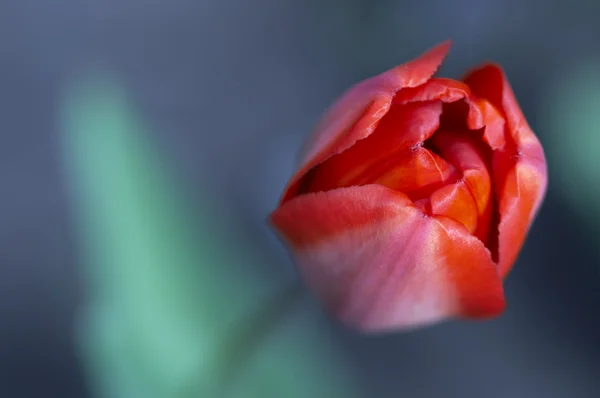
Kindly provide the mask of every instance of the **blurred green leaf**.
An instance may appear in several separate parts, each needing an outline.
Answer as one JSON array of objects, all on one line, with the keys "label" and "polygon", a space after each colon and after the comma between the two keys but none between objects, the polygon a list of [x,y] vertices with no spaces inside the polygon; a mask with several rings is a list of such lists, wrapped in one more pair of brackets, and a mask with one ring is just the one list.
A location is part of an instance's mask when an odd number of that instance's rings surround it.
[{"label": "blurred green leaf", "polygon": [[[302,313],[305,319],[293,328],[273,327],[280,319],[286,325],[288,309],[280,309],[278,314],[261,317],[261,307],[274,298],[276,290],[253,272],[253,266],[263,259],[226,235],[235,227],[207,198],[192,209],[179,187],[179,183],[156,151],[144,126],[136,117],[122,89],[107,77],[97,77],[73,86],[63,101],[64,152],[68,178],[84,245],[86,269],[86,299],[80,335],[91,386],[97,396],[116,398],[182,398],[214,396],[224,381],[234,397],[352,397],[355,389],[345,376],[347,371],[324,326],[308,313]],[[266,339],[247,339],[246,335],[257,329]]]},{"label": "blurred green leaf", "polygon": [[600,76],[600,59],[581,60],[570,70],[562,70],[560,77],[554,78],[555,84],[551,85],[542,104],[542,129],[547,132],[544,143],[549,160],[550,178],[557,177],[551,182],[557,184],[559,191],[571,206],[584,220],[600,224],[600,209],[597,205],[600,200]]}]

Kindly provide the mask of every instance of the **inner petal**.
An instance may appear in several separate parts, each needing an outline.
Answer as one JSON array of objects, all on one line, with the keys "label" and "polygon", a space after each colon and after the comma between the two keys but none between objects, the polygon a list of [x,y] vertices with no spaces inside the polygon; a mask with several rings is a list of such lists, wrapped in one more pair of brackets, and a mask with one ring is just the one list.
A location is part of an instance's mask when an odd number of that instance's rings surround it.
[{"label": "inner petal", "polygon": [[306,193],[311,192],[325,191],[337,188],[374,183],[376,179],[386,172],[388,167],[395,167],[399,161],[408,161],[401,158],[412,153],[411,149],[429,138],[439,128],[439,118],[442,112],[442,105],[440,101],[432,101],[393,106],[388,113],[382,119],[373,134],[366,138],[357,142],[349,149],[332,157],[314,168],[308,173],[303,182],[302,192]]},{"label": "inner petal", "polygon": [[463,179],[453,184],[444,186],[432,194],[430,199],[431,215],[442,215],[453,219],[463,224],[468,229],[471,234],[475,234],[479,223],[477,208],[473,197]]},{"label": "inner petal", "polygon": [[448,183],[458,178],[460,174],[454,166],[446,161],[436,154],[425,148],[420,146],[408,150],[403,153],[398,153],[394,159],[381,165],[380,169],[375,171],[369,179],[368,183],[376,183],[404,193],[414,201],[427,197],[433,192]]},{"label": "inner petal", "polygon": [[484,143],[480,139],[476,132],[461,132],[439,131],[431,138],[431,142],[445,159],[461,171],[462,177],[452,188],[446,187],[432,195],[431,200],[432,212],[435,214],[446,215],[461,222],[476,236],[483,242],[487,242],[490,231],[493,201],[492,192],[492,184],[488,169],[489,161]]}]

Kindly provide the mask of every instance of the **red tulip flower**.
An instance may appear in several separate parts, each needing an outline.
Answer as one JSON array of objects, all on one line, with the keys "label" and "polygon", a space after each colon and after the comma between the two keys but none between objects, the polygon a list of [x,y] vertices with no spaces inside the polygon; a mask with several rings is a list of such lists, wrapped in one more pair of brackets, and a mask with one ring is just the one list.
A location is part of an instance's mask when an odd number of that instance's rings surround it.
[{"label": "red tulip flower", "polygon": [[363,331],[376,331],[419,327],[453,317],[484,318],[500,314],[506,308],[502,282],[514,263],[545,194],[547,179],[546,163],[542,147],[526,121],[502,70],[496,65],[484,65],[469,73],[462,81],[432,77],[451,46],[447,41],[414,60],[357,84],[340,97],[324,116],[307,144],[303,159],[284,192],[277,209],[270,215],[270,221],[289,248],[304,278],[329,310],[347,324]]}]

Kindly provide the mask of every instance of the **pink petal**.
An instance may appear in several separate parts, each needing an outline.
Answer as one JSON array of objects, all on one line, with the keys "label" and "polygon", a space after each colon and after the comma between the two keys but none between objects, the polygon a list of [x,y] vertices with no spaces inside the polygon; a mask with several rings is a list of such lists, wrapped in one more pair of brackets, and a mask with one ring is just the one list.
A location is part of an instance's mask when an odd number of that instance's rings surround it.
[{"label": "pink petal", "polygon": [[547,187],[547,168],[542,146],[525,119],[516,100],[513,92],[501,68],[495,65],[486,65],[472,72],[464,79],[475,95],[486,99],[502,113],[506,120],[505,137],[507,141],[505,148],[494,152],[493,158],[494,182],[499,202],[500,222],[498,227],[499,233],[499,273],[504,277],[512,266],[523,244],[528,231],[541,204]]},{"label": "pink petal", "polygon": [[489,252],[479,240],[471,236],[464,226],[453,220],[440,216],[430,217],[423,214],[405,195],[377,185],[366,185],[359,187],[342,188],[331,191],[306,194],[290,199],[273,213],[270,220],[290,248],[302,274],[328,308],[346,323],[364,331],[378,331],[417,327],[446,319],[453,316],[484,317],[496,315],[502,311],[505,304],[500,279]]}]

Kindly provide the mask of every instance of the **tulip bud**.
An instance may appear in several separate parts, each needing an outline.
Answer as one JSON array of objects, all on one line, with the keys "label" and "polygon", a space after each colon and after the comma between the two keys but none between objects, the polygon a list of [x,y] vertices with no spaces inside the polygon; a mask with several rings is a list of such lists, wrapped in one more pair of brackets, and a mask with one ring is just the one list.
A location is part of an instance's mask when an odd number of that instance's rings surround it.
[{"label": "tulip bud", "polygon": [[286,188],[277,209],[270,215],[270,221],[288,247],[303,276],[329,310],[349,325],[363,331],[414,328],[453,317],[483,318],[498,315],[506,307],[502,281],[515,261],[545,193],[547,182],[546,162],[540,143],[528,125],[500,68],[494,65],[485,65],[471,72],[461,81],[432,77],[450,48],[447,41],[414,60],[359,83],[343,94],[323,117],[309,141],[302,162]]}]

